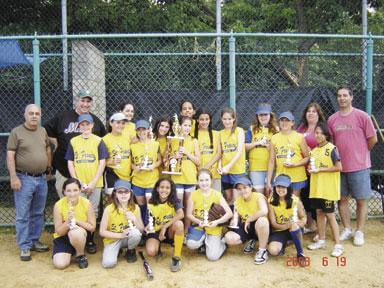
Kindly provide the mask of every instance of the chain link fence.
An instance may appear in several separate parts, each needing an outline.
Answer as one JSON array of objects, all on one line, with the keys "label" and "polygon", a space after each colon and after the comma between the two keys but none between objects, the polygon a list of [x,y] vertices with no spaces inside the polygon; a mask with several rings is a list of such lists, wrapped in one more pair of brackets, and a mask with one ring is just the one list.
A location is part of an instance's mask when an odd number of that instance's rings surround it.
[{"label": "chain link fence", "polygon": [[[216,74],[217,70],[216,39],[214,35],[195,35],[178,35],[159,37],[155,35],[149,37],[129,35],[116,38],[95,36],[83,38],[69,37],[67,53],[63,53],[61,38],[39,39],[40,58],[47,58],[40,65],[40,95],[43,124],[59,112],[73,108],[74,99],[80,89],[89,89],[94,97],[93,112],[105,122],[118,108],[123,101],[129,101],[135,105],[135,119],[171,115],[179,112],[179,104],[186,99],[192,101],[197,108],[207,108],[212,111],[214,127],[221,130],[220,110],[228,106],[230,97],[235,97],[237,114],[240,126],[247,129],[255,116],[255,106],[262,101],[273,104],[273,111],[277,113],[290,109],[299,120],[306,105],[314,101],[319,103],[328,117],[338,109],[334,90],[341,84],[347,83],[355,87],[354,106],[365,110],[365,70],[362,53],[364,46],[362,39],[313,37],[272,37],[241,34],[235,35],[235,67],[230,66],[229,37],[222,37],[221,72],[221,90],[217,90]],[[24,106],[34,101],[33,69],[31,65],[18,65],[0,70],[0,107],[4,116],[0,123],[2,148],[0,170],[1,181],[0,188],[0,225],[14,225],[14,213],[12,195],[9,186],[5,161],[7,134],[14,127],[23,122]],[[376,41],[373,70],[373,112],[379,123],[384,123],[382,78],[384,70],[381,42]],[[373,197],[369,204],[369,216],[383,215],[380,191],[380,177],[373,175]],[[379,143],[372,152],[373,170],[383,170],[383,144]],[[52,223],[52,205],[57,199],[53,183],[49,183],[49,193],[46,212],[47,222]],[[26,55],[32,56],[32,39],[18,39],[19,45]],[[235,72],[236,82],[230,82],[231,72]]]}]

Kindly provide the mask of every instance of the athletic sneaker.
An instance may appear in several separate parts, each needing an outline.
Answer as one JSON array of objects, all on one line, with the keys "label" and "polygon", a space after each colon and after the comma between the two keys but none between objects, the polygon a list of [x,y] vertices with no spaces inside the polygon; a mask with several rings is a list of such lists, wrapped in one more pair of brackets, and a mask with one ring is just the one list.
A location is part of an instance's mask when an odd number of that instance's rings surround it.
[{"label": "athletic sneaker", "polygon": [[245,254],[249,254],[253,252],[254,250],[254,249],[256,242],[254,239],[252,239],[248,241],[243,250],[243,251]]},{"label": "athletic sneaker", "polygon": [[322,249],[326,247],[326,241],[324,240],[318,240],[318,241],[311,244],[306,247],[310,250],[313,250]]},{"label": "athletic sneaker", "polygon": [[351,229],[349,228],[344,228],[344,229],[341,234],[340,237],[340,241],[343,241],[351,239],[353,237],[353,233]]},{"label": "athletic sneaker", "polygon": [[39,241],[36,241],[32,246],[30,250],[32,251],[41,252],[45,252],[49,251],[49,247],[48,246],[44,244]]},{"label": "athletic sneaker", "polygon": [[203,245],[198,248],[198,254],[205,255],[206,253],[206,247],[204,243]]},{"label": "athletic sneaker", "polygon": [[97,252],[97,248],[96,245],[92,239],[91,241],[90,241],[86,243],[86,248],[85,246],[87,253],[91,254],[95,254]]},{"label": "athletic sneaker", "polygon": [[127,249],[127,253],[126,251],[125,257],[128,263],[133,263],[137,261],[136,250],[134,249]]},{"label": "athletic sneaker", "polygon": [[75,261],[77,262],[80,269],[83,269],[88,267],[88,261],[85,255],[80,255],[76,257],[75,256]]},{"label": "athletic sneaker", "polygon": [[181,268],[181,261],[180,257],[172,257],[171,264],[171,270],[172,272],[176,272],[180,270]]},{"label": "athletic sneaker", "polygon": [[30,249],[22,249],[20,252],[20,260],[23,261],[30,261],[31,259],[31,254]]},{"label": "athletic sneaker", "polygon": [[254,260],[254,264],[261,265],[259,264],[263,264],[268,261],[269,256],[268,255],[268,251],[265,249],[259,249],[256,255]]},{"label": "athletic sneaker", "polygon": [[307,234],[315,232],[317,229],[315,228],[310,228],[304,227],[303,232],[303,234]]},{"label": "athletic sneaker", "polygon": [[356,246],[362,246],[364,243],[364,234],[363,232],[358,230],[358,231],[355,232],[354,237],[353,244]]},{"label": "athletic sneaker", "polygon": [[331,253],[331,256],[334,257],[338,257],[342,255],[344,251],[343,245],[341,244],[335,244],[335,245]]}]

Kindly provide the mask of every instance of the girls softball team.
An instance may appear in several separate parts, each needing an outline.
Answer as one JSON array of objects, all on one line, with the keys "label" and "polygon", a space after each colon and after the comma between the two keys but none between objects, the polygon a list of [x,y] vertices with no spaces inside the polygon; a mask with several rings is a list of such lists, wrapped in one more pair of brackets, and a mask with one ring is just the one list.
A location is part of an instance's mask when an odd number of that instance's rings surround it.
[{"label": "girls softball team", "polygon": [[[156,120],[153,129],[147,120],[140,120],[133,124],[134,106],[130,103],[122,103],[120,110],[109,118],[109,133],[102,139],[92,134],[93,121],[89,114],[80,115],[78,121],[82,133],[71,140],[66,156],[71,177],[63,185],[64,197],[55,204],[54,208],[53,263],[56,268],[62,269],[70,265],[72,255],[80,268],[87,268],[88,262],[84,252],[95,253],[96,249],[93,240],[102,186],[109,198],[100,221],[99,235],[103,238],[102,266],[107,269],[116,266],[121,250],[124,249],[127,262],[136,262],[136,249],[145,250],[148,256],[162,256],[161,245],[167,243],[173,246],[170,268],[174,273],[181,269],[183,244],[189,249],[198,251],[212,261],[220,260],[229,245],[245,244],[243,250],[245,254],[253,253],[258,246],[254,259],[254,264],[265,264],[270,256],[282,255],[289,241],[293,241],[298,259],[304,258],[303,229],[307,222],[306,212],[300,198],[300,191],[308,186],[310,207],[316,211],[318,236],[315,242],[307,247],[311,250],[325,248],[326,222],[330,225],[335,243],[331,255],[337,257],[343,254],[344,249],[340,242],[338,225],[335,216],[335,204],[340,198],[340,180],[341,162],[336,148],[330,141],[329,132],[323,120],[310,127],[316,143],[310,152],[304,135],[294,130],[295,118],[290,111],[280,113],[277,123],[271,104],[261,103],[257,106],[254,119],[246,133],[238,126],[236,112],[230,108],[223,109],[220,115],[223,129],[219,131],[213,130],[211,112],[205,109],[197,110],[191,101],[182,101],[179,118],[164,116]],[[247,170],[246,158],[250,166]],[[307,175],[311,176],[309,185]]]}]

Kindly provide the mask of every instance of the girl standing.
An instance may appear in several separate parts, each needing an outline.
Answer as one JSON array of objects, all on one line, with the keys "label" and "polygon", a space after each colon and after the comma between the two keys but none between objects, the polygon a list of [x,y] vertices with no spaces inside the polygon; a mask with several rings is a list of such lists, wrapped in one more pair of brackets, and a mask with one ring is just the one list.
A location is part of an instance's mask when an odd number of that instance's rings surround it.
[{"label": "girl standing", "polygon": [[291,179],[293,192],[296,196],[300,196],[300,190],[306,186],[306,179],[307,179],[305,167],[309,159],[309,154],[308,147],[302,134],[299,133],[293,130],[294,122],[294,116],[289,110],[280,114],[279,119],[279,124],[280,132],[272,136],[271,141],[271,145],[269,151],[269,159],[267,179],[268,191],[268,195],[272,189],[271,182],[274,171],[276,175],[287,174]]},{"label": "girl standing", "polygon": [[187,100],[185,100],[181,102],[180,107],[180,115],[183,117],[188,117],[192,119],[192,127],[190,132],[190,136],[194,137],[195,127],[196,125],[196,121],[194,120],[194,116],[196,112],[195,105],[194,107],[193,103]]},{"label": "girl standing", "polygon": [[152,196],[149,201],[148,208],[149,214],[153,217],[154,231],[147,234],[146,249],[148,256],[156,256],[160,250],[160,243],[165,240],[174,240],[174,251],[170,267],[172,272],[176,272],[180,270],[181,266],[181,255],[184,237],[184,226],[182,220],[184,217],[183,206],[177,196],[176,191],[176,187],[172,180],[168,179],[158,179],[152,192]]},{"label": "girl standing", "polygon": [[85,255],[84,251],[86,243],[87,232],[94,232],[96,225],[96,220],[93,208],[88,199],[80,197],[81,189],[81,185],[80,181],[74,178],[68,178],[63,185],[63,194],[66,196],[62,198],[54,205],[54,226],[55,230],[53,244],[53,265],[59,269],[63,269],[70,265],[71,256],[76,255],[75,259],[81,269],[88,267],[88,261]]},{"label": "girl standing", "polygon": [[219,163],[218,171],[222,176],[222,184],[224,191],[225,198],[229,204],[232,204],[236,197],[233,192],[233,187],[237,180],[245,176],[246,171],[245,164],[245,144],[244,146],[245,137],[243,129],[237,126],[236,114],[232,108],[225,108],[221,113],[221,118],[224,128],[224,129],[220,131],[220,139],[222,155],[221,156],[221,164]]},{"label": "girl standing", "polygon": [[[171,124],[170,118],[168,117],[163,117],[158,120],[157,120],[155,124],[153,133],[155,140],[159,143],[159,147],[162,160],[166,159],[165,155],[166,151],[167,143],[167,136],[169,135]],[[161,175],[161,172],[166,169],[165,168],[162,161],[161,167],[160,165],[159,170],[159,171]]]},{"label": "girl standing", "polygon": [[127,118],[127,122],[124,128],[124,136],[128,138],[130,142],[135,142],[137,141],[136,136],[136,130],[135,125],[133,121],[135,110],[133,104],[129,102],[124,102],[120,104],[119,108],[120,112],[124,114]]},{"label": "girl standing", "polygon": [[212,182],[212,188],[218,191],[221,191],[221,176],[217,170],[217,163],[221,156],[221,148],[219,136],[219,132],[212,129],[212,119],[211,115],[208,111],[203,109],[198,112],[197,119],[197,124],[195,132],[195,137],[198,141],[199,149],[201,157],[199,169],[209,169],[213,177]]},{"label": "girl standing", "polygon": [[134,202],[130,183],[123,180],[117,180],[112,193],[112,203],[105,208],[100,224],[100,236],[104,237],[104,249],[102,259],[102,266],[105,268],[111,268],[116,266],[119,252],[121,248],[128,248],[125,257],[129,263],[137,261],[135,247],[139,244],[144,227],[142,222],[139,207]]},{"label": "girl standing", "polygon": [[[187,212],[187,216],[192,223],[188,230],[186,245],[190,249],[195,250],[205,246],[205,253],[208,259],[212,261],[218,260],[226,250],[225,241],[222,237],[222,227],[218,225],[225,223],[233,216],[230,208],[220,192],[212,189],[211,186],[212,177],[208,169],[200,169],[198,179],[199,189],[193,192],[191,197],[188,201]],[[207,214],[212,204],[219,204],[224,208],[225,214],[218,219],[209,222],[207,218]]]},{"label": "girl standing", "polygon": [[344,250],[339,238],[339,229],[335,215],[335,204],[340,198],[340,173],[342,167],[337,149],[333,144],[329,142],[331,138],[326,123],[319,123],[315,129],[315,137],[318,144],[317,147],[312,150],[311,155],[312,160],[309,166],[309,171],[311,174],[310,198],[312,205],[312,207],[316,209],[317,217],[317,224],[319,236],[319,241],[309,245],[308,249],[313,250],[323,248],[326,246],[325,237],[326,223],[325,218],[326,218],[331,227],[335,243],[335,244],[330,256],[337,257],[342,255]]},{"label": "girl standing", "polygon": [[255,119],[250,128],[246,133],[245,148],[248,153],[249,167],[249,176],[251,180],[253,188],[258,192],[265,194],[265,186],[267,175],[269,156],[269,149],[272,136],[278,132],[278,129],[275,117],[272,111],[271,105],[267,103],[262,103],[257,106]]}]

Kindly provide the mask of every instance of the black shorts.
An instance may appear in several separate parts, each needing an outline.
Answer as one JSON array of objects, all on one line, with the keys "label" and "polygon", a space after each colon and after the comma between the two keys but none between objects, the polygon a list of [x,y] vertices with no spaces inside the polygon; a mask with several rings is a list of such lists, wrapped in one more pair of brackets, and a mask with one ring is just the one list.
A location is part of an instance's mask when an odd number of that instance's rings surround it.
[{"label": "black shorts", "polygon": [[244,228],[245,228],[245,222],[240,223],[238,224],[239,228],[232,228],[228,227],[230,231],[231,231],[239,235],[242,242],[242,243],[246,243],[245,242],[252,239],[257,240],[257,237],[255,229],[255,225],[256,221],[252,221],[254,222],[251,222],[248,228],[248,232],[247,234]]},{"label": "black shorts", "polygon": [[104,175],[105,182],[105,186],[108,188],[113,188],[115,183],[119,178],[115,173],[112,168],[108,167],[106,167]]},{"label": "black shorts", "polygon": [[162,241],[160,241],[159,237],[160,231],[159,231],[152,233],[147,234],[145,239],[147,240],[153,238],[151,239],[155,239],[159,241],[160,242],[168,243],[169,244],[173,244],[173,238],[172,240],[169,236],[169,230],[167,229],[165,234],[166,238]]},{"label": "black shorts", "polygon": [[319,209],[323,211],[325,213],[334,213],[335,211],[335,203],[336,201],[329,200],[318,198],[312,198],[311,201],[311,205],[313,209]]},{"label": "black shorts", "polygon": [[66,235],[54,239],[53,242],[53,255],[57,254],[58,253],[67,253],[73,255],[77,254],[76,253],[76,251],[74,247],[72,246],[68,237],[68,235]]},{"label": "black shorts", "polygon": [[286,248],[287,241],[292,239],[289,230],[284,230],[282,231],[273,231],[269,236],[269,241],[267,242],[280,242],[282,245],[284,250],[285,246]]}]

